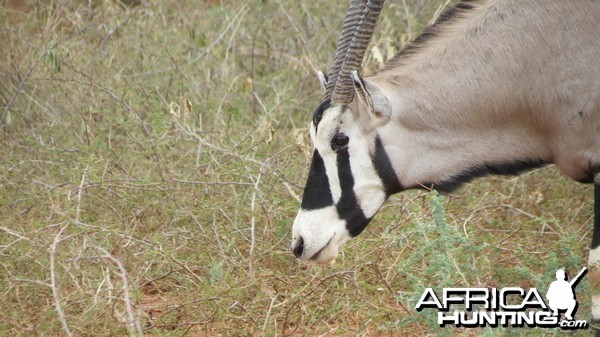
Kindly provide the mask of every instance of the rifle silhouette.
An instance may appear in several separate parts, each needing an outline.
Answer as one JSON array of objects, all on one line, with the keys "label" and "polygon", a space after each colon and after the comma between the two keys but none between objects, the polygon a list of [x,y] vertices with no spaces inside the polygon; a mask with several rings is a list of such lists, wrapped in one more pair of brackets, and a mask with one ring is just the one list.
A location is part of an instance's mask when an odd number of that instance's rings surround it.
[{"label": "rifle silhouette", "polygon": [[571,279],[569,283],[572,288],[573,286],[573,285],[579,281],[579,277],[580,278],[584,275],[587,270],[587,267],[584,267],[575,277]]}]

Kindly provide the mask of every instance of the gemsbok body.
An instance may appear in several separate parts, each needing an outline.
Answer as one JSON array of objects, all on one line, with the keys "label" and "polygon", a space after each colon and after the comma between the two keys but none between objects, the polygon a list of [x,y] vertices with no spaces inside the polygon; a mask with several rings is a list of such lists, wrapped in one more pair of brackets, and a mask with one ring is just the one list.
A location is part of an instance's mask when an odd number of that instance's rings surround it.
[{"label": "gemsbok body", "polygon": [[[292,252],[300,259],[322,264],[334,261],[342,244],[361,233],[390,195],[407,189],[420,188],[449,191],[474,178],[489,174],[515,174],[553,163],[566,175],[579,182],[594,183],[595,209],[594,231],[589,259],[590,269],[588,277],[595,295],[599,295],[600,231],[600,0],[496,0],[464,1],[448,11],[396,56],[377,75],[360,77],[360,67],[383,2],[352,0],[329,75],[319,74],[326,95],[313,115],[310,130],[314,151],[300,209],[293,225]],[[600,319],[600,296],[594,296],[592,314],[595,320]]]}]

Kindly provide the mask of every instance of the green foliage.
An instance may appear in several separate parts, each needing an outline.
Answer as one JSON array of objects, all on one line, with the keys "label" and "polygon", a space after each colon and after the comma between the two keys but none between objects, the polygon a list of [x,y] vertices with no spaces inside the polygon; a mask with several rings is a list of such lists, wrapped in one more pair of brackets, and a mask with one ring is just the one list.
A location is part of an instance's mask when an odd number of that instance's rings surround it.
[{"label": "green foliage", "polygon": [[224,261],[220,261],[212,265],[209,274],[209,283],[210,285],[214,285],[224,277],[224,271],[223,269]]},{"label": "green foliage", "polygon": [[49,51],[48,54],[48,60],[50,64],[54,71],[58,73],[61,70],[60,61],[56,55],[53,51]]}]

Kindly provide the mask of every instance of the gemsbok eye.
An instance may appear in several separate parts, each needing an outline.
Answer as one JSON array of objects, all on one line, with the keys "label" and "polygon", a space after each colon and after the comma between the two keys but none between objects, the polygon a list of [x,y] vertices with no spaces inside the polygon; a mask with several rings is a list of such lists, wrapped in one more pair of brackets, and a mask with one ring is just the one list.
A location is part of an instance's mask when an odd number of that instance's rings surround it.
[{"label": "gemsbok eye", "polygon": [[349,137],[341,133],[338,133],[333,137],[332,142],[332,149],[335,151],[339,149],[347,146],[349,142]]}]

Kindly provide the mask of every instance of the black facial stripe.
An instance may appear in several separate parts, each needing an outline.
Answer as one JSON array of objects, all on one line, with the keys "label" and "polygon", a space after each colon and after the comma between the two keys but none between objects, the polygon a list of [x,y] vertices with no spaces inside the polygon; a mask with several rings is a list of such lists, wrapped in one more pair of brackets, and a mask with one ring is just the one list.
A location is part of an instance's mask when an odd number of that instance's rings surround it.
[{"label": "black facial stripe", "polygon": [[313,154],[312,161],[310,166],[309,175],[305,187],[302,201],[301,208],[307,210],[311,210],[318,209],[333,205],[333,199],[324,163],[322,158],[316,149]]},{"label": "black facial stripe", "polygon": [[366,218],[357,200],[354,190],[354,179],[351,171],[349,155],[348,151],[341,151],[337,153],[337,164],[338,174],[341,190],[341,196],[339,201],[336,206],[337,211],[340,218],[346,221],[346,227],[349,233],[353,237],[358,235],[364,230],[371,219],[370,218]]},{"label": "black facial stripe", "polygon": [[314,111],[313,116],[313,123],[315,126],[315,131],[318,127],[318,125],[322,118],[324,111],[328,109],[331,105],[330,99],[327,99],[320,104],[318,108]]},{"label": "black facial stripe", "polygon": [[384,148],[379,136],[377,136],[375,142],[375,152],[372,159],[373,164],[378,175],[383,183],[387,198],[388,197],[393,194],[397,193],[403,190],[403,188],[396,174],[389,158]]},{"label": "black facial stripe", "polygon": [[518,175],[532,169],[541,167],[547,164],[547,162],[543,160],[528,159],[530,160],[519,160],[511,162],[501,163],[491,163],[487,162],[466,170],[445,180],[432,183],[425,183],[417,187],[423,187],[427,188],[432,187],[441,192],[451,192],[465,183],[480,177],[488,175]]}]

